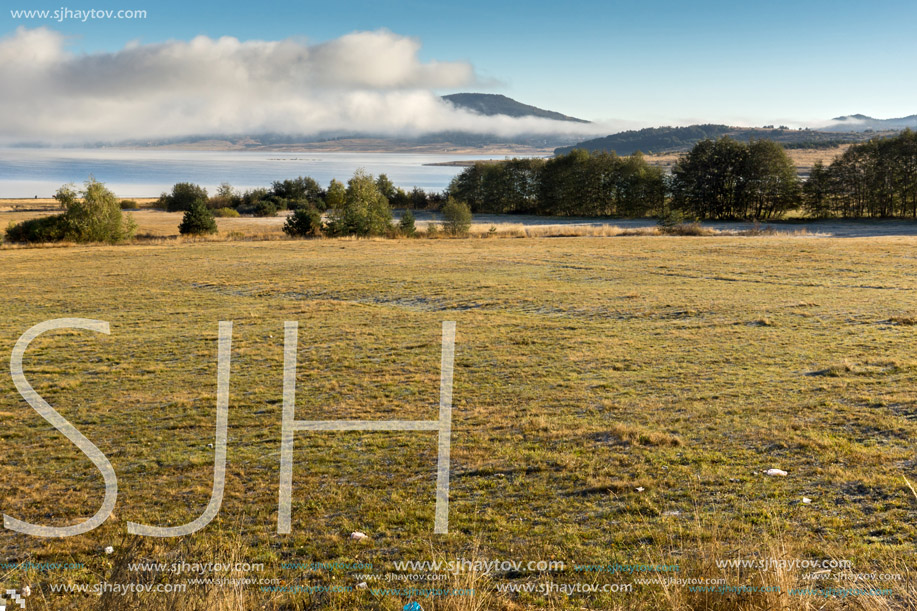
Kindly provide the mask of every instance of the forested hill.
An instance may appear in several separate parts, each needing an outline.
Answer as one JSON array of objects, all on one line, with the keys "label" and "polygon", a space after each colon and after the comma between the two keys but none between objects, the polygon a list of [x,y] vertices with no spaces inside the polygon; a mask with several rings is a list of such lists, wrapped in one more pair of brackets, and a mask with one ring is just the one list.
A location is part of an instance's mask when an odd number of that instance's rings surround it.
[{"label": "forested hill", "polygon": [[862,141],[869,137],[863,133],[828,133],[810,130],[796,130],[785,128],[745,128],[714,124],[705,124],[682,127],[661,127],[627,131],[555,149],[555,154],[559,155],[567,153],[574,149],[584,149],[592,152],[613,151],[620,155],[629,155],[639,151],[646,153],[681,152],[688,150],[699,141],[729,136],[739,141],[746,142],[753,139],[766,139],[778,142],[787,147],[817,148]]},{"label": "forested hill", "polygon": [[443,99],[457,107],[467,109],[485,115],[504,115],[512,117],[536,117],[560,121],[584,123],[590,123],[584,120],[521,103],[511,98],[497,94],[467,93],[460,93],[443,96]]}]

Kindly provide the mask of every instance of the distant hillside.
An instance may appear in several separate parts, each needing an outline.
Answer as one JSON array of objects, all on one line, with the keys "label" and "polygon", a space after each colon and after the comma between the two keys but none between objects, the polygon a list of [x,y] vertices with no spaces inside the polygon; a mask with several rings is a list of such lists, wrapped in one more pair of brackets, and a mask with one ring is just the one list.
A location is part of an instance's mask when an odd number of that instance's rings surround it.
[{"label": "distant hillside", "polygon": [[577,141],[580,136],[548,134],[525,134],[512,137],[456,131],[431,133],[412,137],[401,137],[389,135],[352,133],[328,133],[313,135],[269,134],[241,135],[211,134],[151,140],[136,140],[92,143],[93,147],[161,148],[172,149],[220,151],[274,151],[385,152],[414,153],[513,155],[548,155],[557,147],[571,144]]},{"label": "distant hillside", "polygon": [[587,150],[591,152],[602,151],[615,152],[621,155],[628,155],[638,151],[647,153],[679,150],[688,147],[701,140],[709,138],[717,138],[735,130],[725,125],[706,124],[683,127],[664,127],[625,131],[620,133],[581,142],[575,145],[556,149],[554,154],[565,154],[576,148]]},{"label": "distant hillside", "polygon": [[873,131],[902,130],[906,128],[917,129],[917,115],[910,115],[906,117],[887,119],[878,119],[868,116],[860,114],[837,117],[831,120],[835,122],[827,127],[819,128],[823,131],[834,132],[860,132],[869,130]]},{"label": "distant hillside", "polygon": [[773,129],[767,128],[744,128],[715,124],[706,124],[683,127],[664,127],[627,131],[555,149],[555,155],[567,153],[574,149],[583,149],[593,152],[603,151],[614,152],[620,155],[629,155],[635,152],[654,153],[686,151],[699,141],[727,136],[743,141],[754,139],[766,139],[778,142],[789,148],[821,148],[865,140],[867,136],[861,133],[834,132],[830,133],[810,130]]},{"label": "distant hillside", "polygon": [[584,120],[572,117],[556,112],[521,103],[503,95],[495,94],[469,93],[460,93],[444,96],[443,99],[457,107],[467,109],[485,115],[504,115],[512,117],[538,117],[552,120],[585,123],[590,123]]}]

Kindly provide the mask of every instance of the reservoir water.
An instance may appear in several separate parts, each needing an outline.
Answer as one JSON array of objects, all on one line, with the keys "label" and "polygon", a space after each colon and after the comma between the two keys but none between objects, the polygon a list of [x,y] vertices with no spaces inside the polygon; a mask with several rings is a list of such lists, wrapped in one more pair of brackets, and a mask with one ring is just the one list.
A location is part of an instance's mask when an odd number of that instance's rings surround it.
[{"label": "reservoir water", "polygon": [[103,182],[120,197],[155,197],[178,182],[193,182],[206,187],[212,193],[221,182],[228,182],[238,188],[270,187],[273,181],[305,175],[313,177],[326,187],[333,177],[344,182],[360,167],[375,175],[385,172],[395,185],[408,189],[417,186],[429,191],[441,191],[462,168],[454,166],[433,166],[425,164],[462,160],[501,158],[499,155],[453,155],[394,153],[199,151],[148,149],[0,148],[0,198],[50,197],[61,185],[69,183],[81,184],[91,175]]}]

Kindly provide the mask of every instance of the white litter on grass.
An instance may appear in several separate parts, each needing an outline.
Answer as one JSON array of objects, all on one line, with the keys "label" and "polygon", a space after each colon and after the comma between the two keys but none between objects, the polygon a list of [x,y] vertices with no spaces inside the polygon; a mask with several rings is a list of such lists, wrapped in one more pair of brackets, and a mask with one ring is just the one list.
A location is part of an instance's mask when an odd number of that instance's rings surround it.
[{"label": "white litter on grass", "polygon": [[787,476],[787,472],[780,469],[773,468],[766,470],[765,474],[769,476]]},{"label": "white litter on grass", "polygon": [[667,511],[662,515],[668,516],[672,516],[676,517],[681,515],[681,512],[678,510],[669,510],[671,511]]},{"label": "white litter on grass", "polygon": [[638,492],[643,492],[645,489],[642,487],[637,487],[636,490]]},{"label": "white litter on grass", "polygon": [[359,589],[366,589],[368,586],[367,582],[363,581],[365,582],[362,582],[358,583],[356,587]]},{"label": "white litter on grass", "polygon": [[28,597],[31,595],[31,591],[30,587],[27,585],[22,588],[22,596],[24,597]]},{"label": "white litter on grass", "polygon": [[114,550],[115,549],[111,546],[107,546],[104,550],[105,554],[109,555],[113,554]]},{"label": "white litter on grass", "polygon": [[807,504],[813,503],[811,499],[807,497],[803,497],[802,499],[802,503]]},{"label": "white litter on grass", "polygon": [[351,540],[361,541],[369,538],[365,533],[358,531],[354,531],[351,535]]}]

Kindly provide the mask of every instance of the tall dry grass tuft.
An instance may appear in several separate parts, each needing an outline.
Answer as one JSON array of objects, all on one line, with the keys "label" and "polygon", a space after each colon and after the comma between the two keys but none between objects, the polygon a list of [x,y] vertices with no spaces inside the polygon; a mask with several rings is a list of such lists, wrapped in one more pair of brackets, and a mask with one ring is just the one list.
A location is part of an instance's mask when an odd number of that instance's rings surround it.
[{"label": "tall dry grass tuft", "polygon": [[[496,608],[497,602],[494,597],[493,580],[491,576],[475,570],[450,574],[450,578],[443,586],[467,591],[472,590],[474,594],[457,596],[446,596],[437,601],[433,608],[442,611],[488,611]],[[480,539],[475,538],[469,551],[470,557],[467,558],[474,563],[487,559],[482,556]],[[435,553],[433,557],[446,563],[449,559],[442,553]]]},{"label": "tall dry grass tuft", "polygon": [[[655,591],[648,591],[642,601],[647,609],[730,611],[772,610],[827,611],[846,609],[860,609],[866,611],[887,611],[917,608],[917,576],[905,562],[881,572],[902,574],[902,581],[878,581],[814,580],[805,578],[820,569],[794,566],[794,562],[801,560],[848,560],[841,549],[828,544],[819,558],[813,558],[811,550],[799,545],[787,530],[788,524],[781,517],[770,515],[764,532],[750,533],[742,545],[736,548],[734,533],[729,533],[724,517],[714,513],[703,514],[696,508],[691,521],[665,520],[662,525],[667,536],[666,557],[646,557],[648,564],[679,564],[678,578],[699,580],[700,588],[661,582]],[[885,589],[893,591],[890,595],[869,595],[831,596],[812,594],[801,595],[798,590],[811,589],[815,590],[832,588]],[[765,567],[730,564],[729,560],[777,561]],[[865,567],[854,567],[849,572],[877,572]],[[715,591],[720,586],[734,590]],[[704,590],[703,585],[712,586],[713,590]],[[846,569],[831,569],[842,573]],[[745,589],[736,593],[735,588]]]},{"label": "tall dry grass tuft", "polygon": [[[219,530],[210,537],[186,537],[175,547],[168,547],[154,540],[137,536],[126,536],[118,547],[109,572],[102,580],[114,584],[142,584],[146,585],[187,584],[184,590],[165,593],[131,592],[107,592],[102,594],[95,608],[105,611],[120,611],[126,609],[148,611],[245,611],[255,608],[268,608],[260,598],[257,588],[246,584],[241,580],[261,576],[256,573],[249,574],[236,569],[235,564],[252,561],[243,552],[246,548],[240,535],[231,531]],[[140,570],[130,568],[135,563],[162,563],[168,565],[181,562],[194,563],[218,563],[224,567],[205,574],[185,573],[177,574],[148,567]],[[187,579],[209,579],[210,583],[190,584]]]},{"label": "tall dry grass tuft", "polygon": [[659,229],[662,234],[676,236],[709,236],[718,235],[718,231],[709,227],[705,227],[696,222],[692,223],[684,223],[668,226],[661,226]]}]

